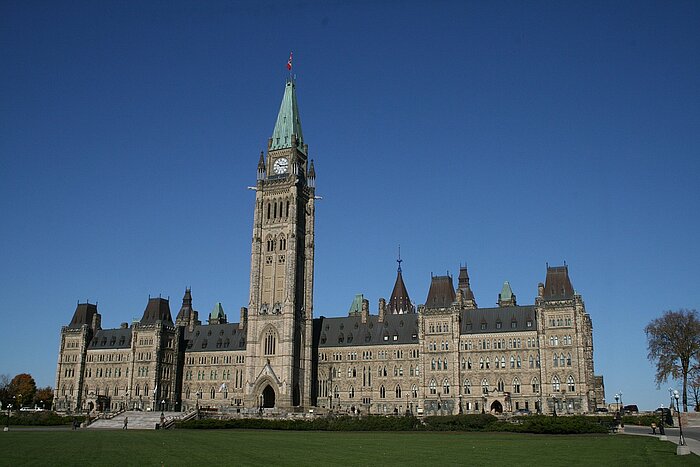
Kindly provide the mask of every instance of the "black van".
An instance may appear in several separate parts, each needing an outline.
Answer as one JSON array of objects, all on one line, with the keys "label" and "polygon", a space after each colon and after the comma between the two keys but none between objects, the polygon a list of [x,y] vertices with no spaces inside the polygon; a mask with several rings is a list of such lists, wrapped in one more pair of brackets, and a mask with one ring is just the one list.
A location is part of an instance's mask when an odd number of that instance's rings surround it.
[{"label": "black van", "polygon": [[622,414],[636,415],[639,413],[638,406],[636,405],[625,405],[622,410]]}]

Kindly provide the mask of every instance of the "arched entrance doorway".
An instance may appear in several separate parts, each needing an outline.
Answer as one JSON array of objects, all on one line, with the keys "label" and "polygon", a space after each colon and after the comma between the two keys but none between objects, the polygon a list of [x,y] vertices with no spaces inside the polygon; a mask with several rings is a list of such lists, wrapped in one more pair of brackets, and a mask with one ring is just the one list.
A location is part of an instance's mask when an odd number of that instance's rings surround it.
[{"label": "arched entrance doorway", "polygon": [[492,403],[490,408],[491,412],[496,412],[494,413],[500,414],[503,412],[503,408],[502,404],[498,401],[497,400]]},{"label": "arched entrance doorway", "polygon": [[262,408],[275,408],[275,393],[273,389],[270,385],[267,385],[263,391],[261,396],[262,402]]}]

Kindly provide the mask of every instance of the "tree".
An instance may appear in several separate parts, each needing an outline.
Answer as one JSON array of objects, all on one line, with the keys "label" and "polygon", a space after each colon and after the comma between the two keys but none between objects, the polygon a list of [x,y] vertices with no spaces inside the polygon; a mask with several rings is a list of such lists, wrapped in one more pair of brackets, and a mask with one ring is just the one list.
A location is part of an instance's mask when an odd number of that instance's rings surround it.
[{"label": "tree", "polygon": [[696,364],[700,348],[700,320],[695,310],[681,309],[677,311],[667,311],[659,318],[654,319],[645,327],[648,349],[648,359],[656,364],[656,372],[655,379],[658,387],[670,377],[674,379],[683,381],[682,398],[683,408],[687,413],[687,397],[688,377]]},{"label": "tree", "polygon": [[46,386],[48,387],[38,388],[34,397],[34,403],[41,408],[51,408],[54,395],[53,388],[50,386]]},{"label": "tree", "polygon": [[23,373],[15,376],[11,381],[9,385],[9,391],[11,398],[16,399],[17,407],[19,408],[28,403],[31,404],[34,399],[36,391],[36,384],[33,378],[30,374]]},{"label": "tree", "polygon": [[9,375],[3,373],[0,377],[0,402],[2,403],[2,407],[7,407],[11,400],[11,396],[9,391],[9,387],[10,381]]},{"label": "tree", "polygon": [[696,370],[692,372],[692,376],[690,376],[690,384],[689,382],[691,388],[694,401],[694,411],[700,412],[700,368],[696,367]]}]

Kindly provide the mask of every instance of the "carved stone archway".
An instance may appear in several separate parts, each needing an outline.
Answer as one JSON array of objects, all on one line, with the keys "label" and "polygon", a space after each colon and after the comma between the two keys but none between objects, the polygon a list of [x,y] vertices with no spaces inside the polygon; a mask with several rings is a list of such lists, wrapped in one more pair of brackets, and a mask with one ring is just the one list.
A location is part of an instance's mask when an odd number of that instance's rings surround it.
[{"label": "carved stone archway", "polygon": [[268,383],[265,387],[261,393],[260,397],[261,407],[264,408],[274,408],[276,401],[276,395],[274,390]]}]

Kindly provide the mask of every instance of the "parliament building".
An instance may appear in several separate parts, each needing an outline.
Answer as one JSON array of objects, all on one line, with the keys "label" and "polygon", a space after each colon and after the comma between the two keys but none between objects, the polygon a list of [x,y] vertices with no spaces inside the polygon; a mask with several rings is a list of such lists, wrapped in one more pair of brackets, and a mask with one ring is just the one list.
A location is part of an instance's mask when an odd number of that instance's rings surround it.
[{"label": "parliament building", "polygon": [[581,296],[574,290],[567,266],[547,267],[544,282],[533,288],[534,304],[520,305],[507,281],[499,293],[496,307],[481,308],[477,305],[466,266],[460,268],[456,281],[449,275],[432,277],[425,304],[415,306],[403,281],[400,258],[394,286],[388,301],[380,297],[375,314],[362,294],[352,298],[347,317],[314,318],[313,302],[316,174],[302,131],[294,80],[286,81],[282,102],[266,154],[261,152],[257,166],[248,306],[241,308],[238,323],[231,322],[220,303],[201,320],[188,287],[173,321],[169,299],[150,297],[140,320],[103,330],[97,304],[79,303],[68,326],[62,326],[56,376],[54,408],[60,411],[113,411],[125,409],[187,411],[198,407],[229,416],[345,413],[354,414],[406,414],[423,415],[483,413],[587,413],[605,405],[602,377],[594,375],[592,323]]}]

